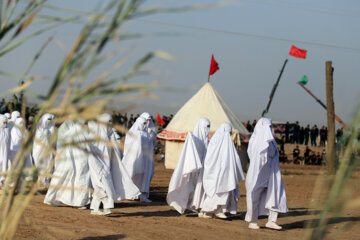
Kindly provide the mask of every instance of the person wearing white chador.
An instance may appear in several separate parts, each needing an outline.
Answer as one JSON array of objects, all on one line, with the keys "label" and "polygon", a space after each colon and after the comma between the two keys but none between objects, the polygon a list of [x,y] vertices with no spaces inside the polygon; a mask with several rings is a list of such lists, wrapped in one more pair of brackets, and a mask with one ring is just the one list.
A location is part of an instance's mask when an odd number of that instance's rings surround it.
[{"label": "person wearing white chador", "polygon": [[8,113],[3,114],[5,115],[8,121],[11,119],[11,115],[12,114]]},{"label": "person wearing white chador", "polygon": [[208,146],[206,156],[204,162],[204,168],[203,183],[205,194],[205,199],[202,206],[202,212],[204,212],[204,217],[211,217],[214,213],[216,217],[223,218],[227,218],[224,213],[229,212],[236,215],[237,211],[238,201],[240,197],[238,182],[244,179],[244,175],[239,157],[237,151],[231,138],[232,128],[229,123],[223,123],[215,133],[213,137],[212,137]]},{"label": "person wearing white chador", "polygon": [[[93,142],[89,144],[92,154],[89,155],[89,166],[92,185],[94,190],[90,207],[92,209],[91,214],[106,215],[111,213],[110,209],[114,207],[114,201],[126,199],[134,200],[140,195],[140,191],[132,181],[121,161],[120,155],[115,134],[111,126],[112,122],[111,114],[103,114],[98,118],[98,122],[88,122],[89,133],[88,140]],[[104,210],[102,213],[99,209],[100,203],[103,203]]]},{"label": "person wearing white chador", "polygon": [[57,145],[57,153],[54,162],[54,171],[51,180],[50,185],[43,203],[53,205],[64,204],[75,207],[83,208],[90,203],[91,195],[90,191],[91,185],[88,161],[88,157],[90,150],[87,144],[86,145],[87,130],[84,125],[84,121],[80,120],[76,121],[66,121],[58,128]]},{"label": "person wearing white chador", "polygon": [[249,228],[254,229],[259,229],[258,223],[258,216],[263,215],[269,215],[268,224],[267,222],[266,227],[276,229],[281,229],[281,227],[276,224],[277,217],[279,212],[284,213],[288,211],[286,196],[284,185],[281,175],[279,163],[279,152],[274,138],[272,132],[272,123],[270,119],[265,118],[261,118],[256,125],[253,133],[249,141],[248,149],[248,153],[250,160],[250,165],[246,176],[247,204],[247,211],[245,219],[249,224]]},{"label": "person wearing white chador", "polygon": [[[53,155],[51,149],[50,142],[50,138],[54,133],[55,128],[54,127],[54,115],[46,113],[41,117],[39,121],[36,129],[32,152],[33,160],[35,165],[39,171],[39,175],[44,174],[52,174]],[[44,185],[50,182],[50,176],[40,177],[39,182]]]},{"label": "person wearing white chador", "polygon": [[[10,131],[11,135],[10,148],[10,156],[11,164],[13,164],[17,153],[20,150],[23,138],[25,138],[24,132],[25,128],[25,124],[24,119],[20,117],[21,118],[16,118],[14,125]],[[32,167],[32,163],[31,154],[30,154],[25,158],[24,168]]]},{"label": "person wearing white chador", "polygon": [[139,116],[135,122],[126,135],[125,139],[124,150],[124,156],[123,161],[124,165],[131,177],[136,186],[138,187],[141,192],[140,199],[141,202],[152,202],[148,199],[149,197],[150,187],[150,183],[152,179],[154,171],[154,164],[153,160],[154,150],[154,143],[156,140],[156,134],[152,128],[151,124],[152,120]]},{"label": "person wearing white chador", "polygon": [[[8,172],[9,159],[10,135],[9,130],[7,127],[8,120],[6,116],[0,114],[0,172],[4,174],[7,170]],[[5,176],[0,176],[0,186],[4,185],[5,180]]]},{"label": "person wearing white chador", "polygon": [[198,121],[193,133],[189,132],[188,133],[179,159],[170,181],[167,197],[167,203],[174,208],[182,215],[186,209],[198,211],[201,207],[204,197],[204,193],[202,181],[203,171],[203,164],[209,139],[210,122],[207,118],[203,118]]},{"label": "person wearing white chador", "polygon": [[9,129],[11,130],[11,129],[15,124],[15,122],[17,118],[21,118],[21,116],[20,112],[16,111],[13,111],[11,114],[11,118],[9,119],[8,120]]}]

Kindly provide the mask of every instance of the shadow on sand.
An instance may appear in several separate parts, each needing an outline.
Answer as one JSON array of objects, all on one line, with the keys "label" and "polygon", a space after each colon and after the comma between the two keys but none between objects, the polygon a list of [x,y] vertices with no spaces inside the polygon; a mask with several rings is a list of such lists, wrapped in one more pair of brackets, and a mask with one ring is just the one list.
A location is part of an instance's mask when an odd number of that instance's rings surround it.
[{"label": "shadow on sand", "polygon": [[117,234],[115,235],[102,236],[90,237],[86,237],[79,239],[82,240],[113,240],[122,239],[126,237],[126,236],[121,234]]}]

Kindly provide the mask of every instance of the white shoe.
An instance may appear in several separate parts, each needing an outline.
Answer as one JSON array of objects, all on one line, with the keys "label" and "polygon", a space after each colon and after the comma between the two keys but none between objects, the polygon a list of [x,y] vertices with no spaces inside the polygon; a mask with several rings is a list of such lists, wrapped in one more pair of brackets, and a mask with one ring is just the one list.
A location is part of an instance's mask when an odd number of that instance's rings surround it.
[{"label": "white shoe", "polygon": [[266,227],[271,229],[280,230],[282,229],[282,227],[278,225],[274,222],[270,221],[268,221],[265,226]]},{"label": "white shoe", "polygon": [[81,206],[83,207],[77,207],[77,209],[84,210],[88,209],[87,208],[86,206]]},{"label": "white shoe", "polygon": [[100,214],[105,216],[111,214],[112,213],[110,209],[106,208],[105,208],[103,212]]},{"label": "white shoe", "polygon": [[218,213],[217,213],[214,215],[218,218],[223,219],[227,219],[227,217],[224,213],[220,212]]},{"label": "white shoe", "polygon": [[91,213],[89,214],[94,215],[102,215],[102,212],[99,210],[91,210]]},{"label": "white shoe", "polygon": [[213,217],[213,215],[211,213],[201,212],[198,214],[199,217],[209,219]]},{"label": "white shoe", "polygon": [[249,224],[248,228],[251,229],[257,230],[260,229],[260,228],[257,223],[249,223]]}]

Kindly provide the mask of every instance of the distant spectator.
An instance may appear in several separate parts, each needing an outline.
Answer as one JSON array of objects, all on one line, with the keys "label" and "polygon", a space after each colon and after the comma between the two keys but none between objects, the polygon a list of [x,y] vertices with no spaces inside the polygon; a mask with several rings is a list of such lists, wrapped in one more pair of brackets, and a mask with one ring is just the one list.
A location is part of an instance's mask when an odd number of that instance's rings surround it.
[{"label": "distant spectator", "polygon": [[325,144],[327,136],[327,129],[326,131],[325,126],[322,126],[321,130],[320,131],[320,145],[321,147],[325,147]]},{"label": "distant spectator", "polygon": [[300,128],[299,137],[299,143],[302,144],[304,143],[304,139],[305,133],[304,127],[302,127]]},{"label": "distant spectator", "polygon": [[296,121],[293,131],[293,139],[295,144],[299,144],[299,140],[300,128],[299,123],[300,122]]},{"label": "distant spectator", "polygon": [[310,133],[310,125],[308,124],[304,130],[304,144],[307,145],[308,145]]},{"label": "distant spectator", "polygon": [[253,120],[252,127],[252,129],[254,129],[257,122],[256,120]]},{"label": "distant spectator", "polygon": [[287,156],[283,150],[280,150],[279,153],[279,161],[285,163],[289,162],[288,161],[288,160]]},{"label": "distant spectator", "polygon": [[286,122],[285,129],[285,139],[286,143],[289,143],[290,139],[289,138],[290,130],[290,126],[289,122]]},{"label": "distant spectator", "polygon": [[320,153],[321,152],[318,152],[315,157],[315,165],[321,165],[322,163],[322,159]]},{"label": "distant spectator", "polygon": [[253,129],[251,124],[250,121],[247,121],[246,126],[245,124],[246,129],[250,132],[253,132]]},{"label": "distant spectator", "polygon": [[293,160],[294,162],[300,160],[298,159],[300,155],[300,150],[298,144],[295,149],[293,151]]},{"label": "distant spectator", "polygon": [[340,141],[341,138],[343,134],[343,128],[339,128],[338,130],[337,128],[336,137],[337,142]]},{"label": "distant spectator", "polygon": [[319,133],[318,129],[316,125],[314,125],[311,130],[310,134],[311,140],[311,146],[315,146],[317,145],[316,141]]}]

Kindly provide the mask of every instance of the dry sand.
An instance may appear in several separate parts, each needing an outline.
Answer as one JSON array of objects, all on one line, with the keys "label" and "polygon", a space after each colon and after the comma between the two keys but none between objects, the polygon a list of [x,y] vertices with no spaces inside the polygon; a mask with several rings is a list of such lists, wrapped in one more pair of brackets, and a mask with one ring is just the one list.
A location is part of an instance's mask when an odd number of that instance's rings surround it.
[{"label": "dry sand", "polygon": [[[154,201],[149,204],[142,204],[137,201],[125,201],[117,204],[111,215],[107,216],[96,216],[90,215],[90,210],[80,210],[65,206],[61,207],[54,207],[43,204],[44,194],[39,194],[34,197],[29,207],[26,209],[14,239],[140,239],[144,240],[151,239],[255,239],[302,239],[306,230],[305,228],[309,222],[318,218],[319,208],[314,206],[319,202],[319,198],[314,199],[313,191],[320,172],[320,166],[301,166],[290,164],[281,164],[288,201],[289,213],[279,215],[278,223],[285,229],[278,231],[262,228],[258,230],[248,230],[248,225],[244,220],[246,209],[244,180],[240,184],[241,198],[239,202],[238,214],[228,220],[212,219],[203,219],[192,213],[182,216],[166,204],[167,187],[173,171],[165,169],[162,163],[157,163],[153,180],[151,184],[151,191],[150,198]],[[352,223],[352,228],[341,234],[341,239],[360,239],[360,228],[353,227],[360,224],[360,211],[347,211],[340,217],[332,220],[328,236],[334,236],[335,232],[347,224]],[[259,222],[259,226],[264,226],[267,218],[262,218]],[[359,182],[360,177],[358,173],[354,181]]]}]

